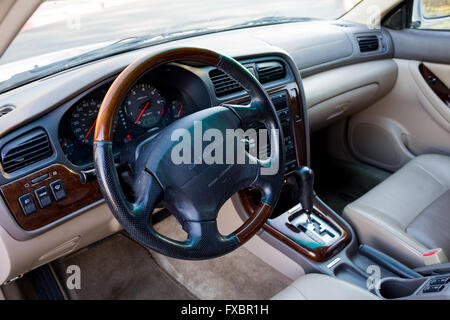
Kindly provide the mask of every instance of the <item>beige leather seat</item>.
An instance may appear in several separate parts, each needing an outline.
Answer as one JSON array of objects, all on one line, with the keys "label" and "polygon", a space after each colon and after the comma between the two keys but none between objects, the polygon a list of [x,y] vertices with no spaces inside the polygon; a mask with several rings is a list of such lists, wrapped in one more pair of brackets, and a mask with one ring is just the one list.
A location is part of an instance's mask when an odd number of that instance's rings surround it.
[{"label": "beige leather seat", "polygon": [[423,254],[433,248],[442,248],[446,256],[450,258],[450,157],[439,155],[423,155],[417,157],[366,194],[346,207],[343,215],[354,227],[361,243],[368,244],[406,264],[411,267],[424,266]]},{"label": "beige leather seat", "polygon": [[379,298],[368,291],[342,280],[321,274],[308,274],[301,277],[289,286],[272,298],[275,300],[379,300]]}]

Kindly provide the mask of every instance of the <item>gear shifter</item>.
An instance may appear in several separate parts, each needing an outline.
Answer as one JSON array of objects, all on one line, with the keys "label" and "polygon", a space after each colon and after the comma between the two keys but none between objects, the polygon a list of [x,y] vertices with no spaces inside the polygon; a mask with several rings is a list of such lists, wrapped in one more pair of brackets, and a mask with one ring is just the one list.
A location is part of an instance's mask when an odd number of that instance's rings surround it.
[{"label": "gear shifter", "polygon": [[294,172],[294,176],[298,187],[294,200],[299,203],[278,217],[270,221],[271,225],[280,230],[290,238],[310,249],[325,246],[329,246],[338,240],[341,234],[325,220],[323,209],[313,211],[313,206],[315,197],[314,190],[314,173],[308,166],[298,167]]},{"label": "gear shifter", "polygon": [[310,216],[312,212],[313,208],[313,203],[314,193],[313,189],[314,185],[314,174],[311,168],[304,166],[298,168],[294,171],[294,175],[299,189],[299,193],[298,200],[302,206],[302,210],[306,213],[308,218],[308,222],[311,223],[311,218]]}]

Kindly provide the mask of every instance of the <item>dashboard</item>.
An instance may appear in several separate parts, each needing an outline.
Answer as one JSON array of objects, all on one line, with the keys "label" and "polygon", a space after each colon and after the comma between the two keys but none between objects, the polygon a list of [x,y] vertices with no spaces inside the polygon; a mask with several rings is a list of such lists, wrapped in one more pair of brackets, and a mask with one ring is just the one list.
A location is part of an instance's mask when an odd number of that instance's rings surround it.
[{"label": "dashboard", "polygon": [[[195,111],[192,99],[175,87],[166,84],[160,81],[156,81],[150,77],[145,77],[133,86],[124,100],[115,120],[113,142],[114,151],[119,157],[121,148],[128,142],[141,137],[156,133],[174,121]],[[74,103],[64,115],[60,121],[58,133],[60,146],[66,158],[76,166],[85,166],[92,163],[93,138],[97,115],[104,96],[112,82],[108,82]]]},{"label": "dashboard", "polygon": [[[10,259],[0,265],[0,282],[18,275],[63,255],[88,245],[121,229],[106,205],[95,179],[86,183],[81,182],[78,174],[93,171],[92,139],[95,119],[104,96],[117,75],[130,63],[150,52],[176,46],[209,48],[237,59],[252,72],[256,72],[262,83],[261,70],[266,69],[264,86],[274,103],[283,127],[288,160],[292,159],[292,165],[307,165],[309,161],[308,128],[349,115],[350,109],[336,117],[323,111],[334,110],[325,104],[346,92],[352,93],[363,84],[382,83],[379,96],[391,88],[384,78],[395,79],[395,68],[392,64],[393,49],[389,34],[383,30],[368,30],[366,26],[346,24],[336,25],[335,21],[314,21],[309,22],[258,27],[187,38],[102,59],[28,84],[0,95],[0,106],[11,105],[16,109],[0,117],[0,254]],[[115,155],[119,160],[128,143],[137,143],[153,135],[179,118],[206,108],[224,103],[245,103],[248,99],[246,92],[235,83],[208,67],[183,63],[160,66],[143,76],[132,88],[122,103],[116,119],[113,140]],[[11,168],[5,166],[6,153],[26,146],[38,151],[36,143],[46,148],[39,158],[18,157]],[[357,38],[369,34],[378,37],[384,44],[375,52],[359,53]],[[25,195],[35,203],[36,211],[25,215],[19,201]],[[43,209],[40,205],[37,192],[45,187],[50,195],[50,201]],[[59,185],[63,187],[66,194],[64,198],[56,197],[52,188]],[[360,82],[355,75],[365,74],[369,72],[372,76]],[[361,98],[368,106],[372,100],[362,93]],[[281,78],[272,78],[281,72]],[[350,102],[352,97],[343,97]],[[286,68],[280,72],[280,65]]]}]

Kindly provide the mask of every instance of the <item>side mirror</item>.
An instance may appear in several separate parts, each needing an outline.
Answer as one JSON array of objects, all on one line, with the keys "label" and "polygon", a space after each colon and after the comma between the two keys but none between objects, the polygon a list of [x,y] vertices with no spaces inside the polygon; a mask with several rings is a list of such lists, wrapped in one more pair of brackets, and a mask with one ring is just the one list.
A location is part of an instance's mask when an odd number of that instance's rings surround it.
[{"label": "side mirror", "polygon": [[411,28],[432,29],[442,29],[446,30],[450,29],[450,5],[448,0],[414,0],[413,13],[411,25]]}]

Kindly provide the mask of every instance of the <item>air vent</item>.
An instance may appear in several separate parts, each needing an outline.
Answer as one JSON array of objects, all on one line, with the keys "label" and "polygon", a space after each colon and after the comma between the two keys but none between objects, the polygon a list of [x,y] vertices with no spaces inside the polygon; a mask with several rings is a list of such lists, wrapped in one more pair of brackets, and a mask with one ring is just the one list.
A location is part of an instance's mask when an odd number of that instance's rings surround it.
[{"label": "air vent", "polygon": [[357,39],[361,53],[369,52],[373,51],[377,51],[379,47],[379,41],[377,35],[372,35],[374,36],[363,36],[357,37]]},{"label": "air vent", "polygon": [[285,69],[283,64],[277,61],[269,61],[271,62],[266,62],[258,63],[257,66],[258,78],[261,83],[265,83],[281,79],[285,77],[286,73]]},{"label": "air vent", "polygon": [[[246,67],[251,73],[255,74],[254,70],[256,66],[257,72],[257,77],[261,83],[265,83],[277,80],[282,79],[286,76],[286,71],[284,66],[281,62],[275,61],[270,61],[266,62],[261,62],[256,64],[255,67],[253,65],[246,65]],[[213,69],[209,73],[210,78],[214,86],[216,95],[218,97],[233,93],[239,91],[243,90],[239,83],[232,78],[228,75],[217,69]]]},{"label": "air vent", "polygon": [[228,75],[217,69],[215,69],[210,71],[209,75],[212,82],[214,86],[216,95],[221,96],[242,90],[242,87],[232,78]]},{"label": "air vent", "polygon": [[36,129],[10,142],[3,147],[1,151],[1,161],[4,172],[11,173],[48,157],[52,155],[52,151],[47,134],[41,129]]},{"label": "air vent", "polygon": [[13,106],[9,105],[5,105],[5,106],[0,107],[0,117],[1,117],[14,110],[15,108]]}]

